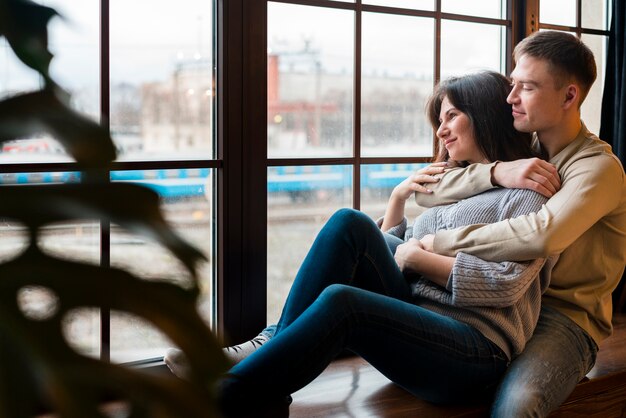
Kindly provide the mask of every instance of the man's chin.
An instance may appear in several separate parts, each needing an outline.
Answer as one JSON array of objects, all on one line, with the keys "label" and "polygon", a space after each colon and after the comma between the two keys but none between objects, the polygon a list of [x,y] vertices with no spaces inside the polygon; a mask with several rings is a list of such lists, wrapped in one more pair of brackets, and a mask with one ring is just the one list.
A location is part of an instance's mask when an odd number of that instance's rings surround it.
[{"label": "man's chin", "polygon": [[535,132],[534,131],[529,125],[529,124],[524,121],[519,120],[515,120],[514,123],[514,127],[517,131],[527,133]]}]

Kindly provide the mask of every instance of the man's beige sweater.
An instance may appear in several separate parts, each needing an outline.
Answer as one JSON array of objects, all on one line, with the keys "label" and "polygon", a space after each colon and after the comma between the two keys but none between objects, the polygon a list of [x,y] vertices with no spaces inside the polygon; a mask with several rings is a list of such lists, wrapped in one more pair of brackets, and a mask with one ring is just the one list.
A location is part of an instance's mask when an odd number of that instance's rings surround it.
[{"label": "man's beige sweater", "polygon": [[[550,285],[541,302],[562,312],[581,327],[598,343],[611,334],[612,301],[611,296],[623,273],[626,262],[626,181],[623,167],[608,145],[587,130],[584,124],[576,139],[549,161],[557,167],[562,182],[561,189],[536,213],[488,225],[474,225],[435,233],[434,248],[436,253],[453,256],[462,251],[490,261],[521,261],[561,254],[554,268]],[[493,164],[475,164],[463,169],[453,169],[444,174],[440,182],[432,187],[433,195],[416,194],[417,205],[428,207],[449,203],[493,188],[490,177]]]}]

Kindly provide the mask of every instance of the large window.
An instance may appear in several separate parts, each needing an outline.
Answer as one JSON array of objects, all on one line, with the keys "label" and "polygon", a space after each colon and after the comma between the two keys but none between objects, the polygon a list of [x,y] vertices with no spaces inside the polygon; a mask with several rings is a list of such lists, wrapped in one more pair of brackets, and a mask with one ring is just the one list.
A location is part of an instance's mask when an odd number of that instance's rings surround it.
[{"label": "large window", "polygon": [[[180,0],[174,7],[169,3],[144,0],[126,1],[79,2],[67,0],[49,0],[41,3],[55,8],[65,19],[54,19],[50,24],[49,44],[54,56],[51,68],[52,76],[71,93],[72,107],[98,121],[106,121],[118,151],[118,159],[110,175],[111,181],[140,183],[159,192],[165,216],[176,230],[205,253],[211,260],[199,269],[203,294],[199,308],[209,324],[214,320],[213,189],[212,173],[219,164],[215,159],[215,126],[214,3],[210,0]],[[48,226],[42,239],[42,248],[55,255],[124,268],[143,278],[169,280],[184,284],[189,279],[184,268],[165,249],[139,236],[134,236],[114,225],[101,226],[96,220]],[[83,353],[123,362],[160,356],[171,343],[157,330],[142,320],[116,312],[103,312],[87,309],[74,312],[67,322],[65,332],[71,344]],[[0,155],[0,184],[52,183],[64,181],[80,181],[80,175],[72,172],[72,162],[63,149],[53,138],[43,135],[4,143]],[[0,97],[39,88],[40,80],[14,57],[4,39],[0,45]],[[7,221],[0,225],[0,258],[12,257],[24,246],[26,238],[19,225]]]},{"label": "large window", "polygon": [[[436,82],[441,78],[482,69],[507,73],[507,35],[513,26],[504,1],[497,0],[488,2],[423,1],[365,2],[359,5],[325,1],[302,3],[286,1],[267,1],[267,254],[268,322],[276,321],[296,272],[318,231],[336,209],[347,206],[361,209],[374,218],[382,216],[391,188],[432,158],[434,145],[432,131],[424,113],[425,104]],[[407,216],[415,216],[417,208],[408,204]]]}]

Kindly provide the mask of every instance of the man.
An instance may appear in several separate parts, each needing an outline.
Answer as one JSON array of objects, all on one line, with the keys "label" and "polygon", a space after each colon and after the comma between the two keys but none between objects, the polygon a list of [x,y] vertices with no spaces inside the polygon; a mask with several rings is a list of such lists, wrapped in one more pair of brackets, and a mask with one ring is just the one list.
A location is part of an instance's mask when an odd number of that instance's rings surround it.
[{"label": "man", "polygon": [[535,143],[548,158],[549,162],[538,159],[494,163],[453,170],[431,185],[432,194],[416,194],[416,200],[422,207],[446,203],[496,187],[531,188],[551,198],[538,213],[488,225],[475,225],[437,233],[424,239],[420,244],[425,248],[440,254],[452,256],[461,251],[492,261],[525,260],[556,254],[561,255],[553,270],[551,285],[542,298],[543,307],[535,333],[520,356],[513,361],[497,391],[492,411],[493,417],[545,416],[560,405],[594,365],[598,343],[611,334],[611,295],[623,273],[626,260],[626,183],[623,168],[609,146],[587,130],[580,118],[580,107],[596,77],[596,67],[592,52],[576,37],[563,32],[543,31],[531,35],[518,44],[514,52],[516,66],[511,76],[513,88],[507,100],[512,106],[515,128],[525,132],[536,132]]}]

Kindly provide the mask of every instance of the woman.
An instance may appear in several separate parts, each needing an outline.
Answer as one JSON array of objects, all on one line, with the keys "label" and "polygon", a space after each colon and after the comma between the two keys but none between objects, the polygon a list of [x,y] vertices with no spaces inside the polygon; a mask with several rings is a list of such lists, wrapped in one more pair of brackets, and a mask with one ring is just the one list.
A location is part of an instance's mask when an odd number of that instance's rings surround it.
[{"label": "woman", "polygon": [[[419,184],[431,181],[429,175],[444,168],[438,165],[394,188],[382,227],[398,237],[411,238],[397,246],[394,258],[379,227],[367,216],[357,211],[344,209],[337,212],[321,230],[297,274],[273,337],[249,356],[232,368],[220,385],[221,406],[225,416],[288,416],[288,396],[312,381],[343,350],[348,349],[360,355],[390,379],[416,396],[432,402],[463,402],[489,394],[513,357],[519,353],[532,333],[539,313],[541,294],[547,285],[547,276],[539,274],[545,260],[522,263],[490,263],[462,253],[454,257],[445,257],[423,251],[417,238],[443,228],[453,228],[468,224],[492,222],[538,210],[546,198],[527,190],[497,189],[452,205],[432,208],[422,214],[407,234],[404,216],[404,203]],[[462,164],[528,157],[532,155],[529,138],[513,130],[511,108],[505,101],[511,87],[505,77],[493,72],[483,72],[449,80],[439,85],[428,104],[428,114],[446,155]],[[418,277],[410,282],[404,275]]]}]

